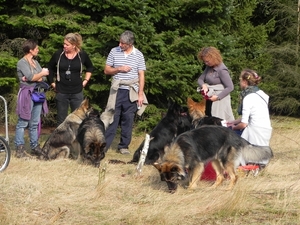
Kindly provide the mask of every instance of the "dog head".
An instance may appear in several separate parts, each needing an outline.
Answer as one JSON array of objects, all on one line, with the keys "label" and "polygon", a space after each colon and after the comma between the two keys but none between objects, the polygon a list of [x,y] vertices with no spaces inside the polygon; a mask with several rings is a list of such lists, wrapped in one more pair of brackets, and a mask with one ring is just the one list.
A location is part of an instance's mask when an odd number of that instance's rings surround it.
[{"label": "dog head", "polygon": [[153,164],[156,169],[158,170],[160,175],[161,181],[166,181],[168,188],[170,193],[175,193],[175,190],[176,192],[178,186],[178,182],[185,179],[186,178],[186,174],[184,170],[178,164],[174,162],[164,161],[166,162],[160,163],[155,163]]},{"label": "dog head", "polygon": [[193,120],[199,119],[205,116],[206,100],[204,99],[200,102],[196,102],[191,99],[192,98],[187,98],[187,104],[190,116],[191,116]]},{"label": "dog head", "polygon": [[83,157],[87,160],[93,165],[96,167],[98,167],[100,166],[100,162],[105,156],[105,149],[106,143],[94,143],[94,142],[90,144],[87,151],[85,151]]},{"label": "dog head", "polygon": [[80,118],[83,120],[84,118],[88,117],[89,113],[92,111],[92,107],[90,106],[88,98],[85,98],[81,103],[79,107],[73,112],[75,114]]},{"label": "dog head", "polygon": [[89,112],[86,113],[88,113],[88,117],[92,118],[92,117],[96,118],[100,118],[100,114],[99,111],[93,108],[89,108],[91,109],[87,111]]}]

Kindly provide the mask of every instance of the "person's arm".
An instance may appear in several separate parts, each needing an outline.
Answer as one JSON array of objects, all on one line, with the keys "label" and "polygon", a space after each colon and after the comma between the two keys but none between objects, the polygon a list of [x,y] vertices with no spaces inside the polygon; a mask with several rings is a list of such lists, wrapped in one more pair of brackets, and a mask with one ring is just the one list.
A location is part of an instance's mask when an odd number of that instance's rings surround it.
[{"label": "person's arm", "polygon": [[143,104],[144,98],[144,94],[145,78],[145,71],[141,70],[138,71],[139,79],[139,84],[138,99],[138,106],[141,106]]},{"label": "person's arm", "polygon": [[58,60],[57,56],[59,56],[61,54],[62,50],[59,53],[57,50],[57,52],[53,54],[49,62],[48,63],[49,76],[48,74],[47,79],[51,87],[55,89],[56,86],[55,85],[54,78],[57,71],[57,58]]},{"label": "person's arm", "polygon": [[[25,82],[39,82],[43,81],[43,77],[48,75],[49,74],[48,70],[46,70],[42,69],[40,73],[36,73],[36,74],[33,73],[33,69],[31,68],[30,67],[29,63],[25,61],[20,60],[17,65],[17,69],[18,73],[22,74],[22,81]],[[37,66],[40,68],[39,64],[37,63],[39,62],[35,61],[36,64],[38,64]]]},{"label": "person's arm", "polygon": [[106,64],[105,66],[104,73],[107,75],[114,75],[118,73],[126,73],[130,71],[131,69],[131,67],[130,66],[126,66],[126,65],[115,68],[112,66]]},{"label": "person's arm", "polygon": [[206,93],[208,92],[208,88],[207,85],[206,85],[204,80],[208,71],[208,67],[206,67],[204,71],[200,76],[201,77],[199,77],[197,82],[198,82],[199,87],[201,87],[201,91],[202,90]]},{"label": "person's arm", "polygon": [[[84,56],[85,56],[84,65],[86,67],[86,71],[85,76],[83,82],[83,87],[85,87],[91,78],[94,67],[92,62],[90,58],[86,52],[83,52]],[[80,54],[79,52],[78,54]]]},{"label": "person's arm", "polygon": [[241,122],[231,128],[234,130],[242,130],[248,126],[248,124],[246,123]]},{"label": "person's arm", "polygon": [[218,71],[219,77],[224,87],[224,89],[218,96],[219,100],[223,99],[225,97],[231,93],[234,89],[234,86],[228,70],[227,68]]}]

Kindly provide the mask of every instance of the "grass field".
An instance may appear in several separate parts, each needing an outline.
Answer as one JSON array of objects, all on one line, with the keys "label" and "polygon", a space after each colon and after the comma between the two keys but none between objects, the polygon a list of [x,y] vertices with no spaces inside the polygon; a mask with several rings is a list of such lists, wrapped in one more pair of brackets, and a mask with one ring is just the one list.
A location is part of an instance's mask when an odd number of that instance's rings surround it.
[{"label": "grass field", "polygon": [[[0,225],[46,225],[50,224],[65,225],[86,225],[90,224],[125,225],[131,224],[136,225],[195,225],[199,224],[212,225],[242,224],[287,225],[300,224],[300,148],[299,144],[300,136],[300,120],[286,117],[272,117],[272,124],[274,129],[271,141],[271,146],[274,152],[274,157],[268,166],[256,176],[239,173],[239,179],[234,189],[230,191],[225,190],[229,181],[216,189],[211,189],[212,182],[199,181],[198,189],[192,191],[180,186],[175,194],[168,193],[166,183],[160,181],[159,174],[153,166],[144,166],[141,175],[137,174],[135,165],[129,164],[109,164],[107,160],[116,159],[129,162],[134,151],[144,139],[144,134],[134,138],[130,147],[131,155],[120,155],[111,149],[102,162],[101,169],[79,164],[73,160],[39,161],[35,159],[19,159],[12,157],[8,167],[0,176]],[[13,151],[13,135],[10,139],[10,145]],[[44,134],[41,138],[43,142],[48,134]]]}]

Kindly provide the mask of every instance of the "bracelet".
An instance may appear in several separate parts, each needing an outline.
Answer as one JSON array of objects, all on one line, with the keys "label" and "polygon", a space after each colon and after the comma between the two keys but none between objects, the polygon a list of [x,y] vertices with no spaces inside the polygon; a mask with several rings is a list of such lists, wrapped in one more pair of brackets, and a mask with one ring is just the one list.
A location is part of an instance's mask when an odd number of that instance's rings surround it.
[{"label": "bracelet", "polygon": [[83,79],[86,80],[88,82],[90,81],[87,79]]}]

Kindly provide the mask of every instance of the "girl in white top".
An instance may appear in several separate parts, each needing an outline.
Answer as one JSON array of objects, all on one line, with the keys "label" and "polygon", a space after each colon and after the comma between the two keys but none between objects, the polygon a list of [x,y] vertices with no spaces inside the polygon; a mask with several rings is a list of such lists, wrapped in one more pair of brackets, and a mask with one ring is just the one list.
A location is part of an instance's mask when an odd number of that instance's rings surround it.
[{"label": "girl in white top", "polygon": [[241,136],[252,144],[260,146],[269,146],[272,130],[268,106],[269,96],[264,92],[256,86],[261,82],[261,77],[257,75],[255,71],[248,69],[244,69],[241,73],[239,80],[240,80],[240,86],[242,90],[240,96],[240,103],[238,111],[239,115],[241,115],[241,118],[233,121],[228,121],[227,124],[228,127],[232,127],[233,130],[238,131],[242,131]]}]

